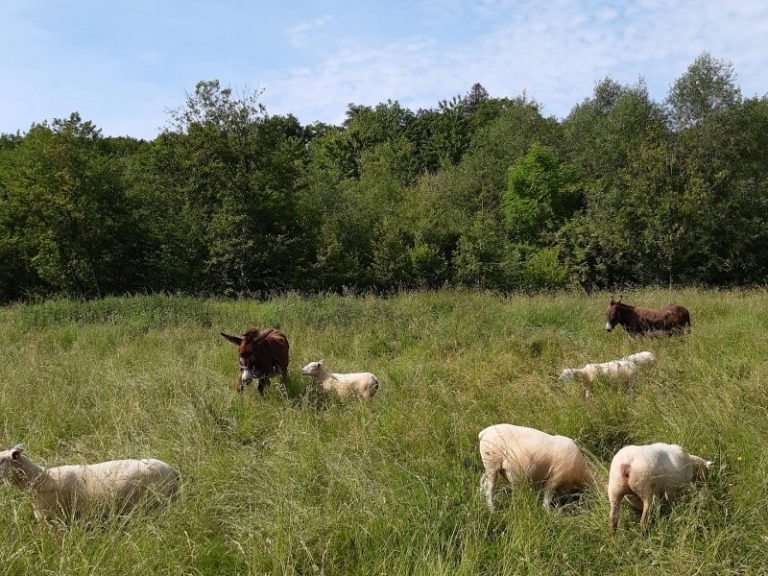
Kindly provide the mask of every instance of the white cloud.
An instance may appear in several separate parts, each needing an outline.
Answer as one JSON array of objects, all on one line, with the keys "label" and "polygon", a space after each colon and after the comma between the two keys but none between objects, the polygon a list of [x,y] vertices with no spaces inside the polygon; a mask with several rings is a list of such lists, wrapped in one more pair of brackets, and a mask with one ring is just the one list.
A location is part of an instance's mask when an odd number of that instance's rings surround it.
[{"label": "white cloud", "polygon": [[[478,81],[495,97],[515,97],[524,91],[543,105],[544,113],[565,117],[574,105],[592,94],[595,83],[608,75],[625,84],[644,77],[652,97],[661,102],[672,84],[703,50],[733,63],[744,96],[764,95],[768,90],[765,43],[768,32],[768,4],[762,0],[548,0],[414,0],[394,0],[365,7],[353,2],[328,3],[324,14],[295,24],[287,10],[245,9],[246,3],[234,0],[242,10],[218,10],[218,26],[211,26],[209,10],[189,10],[189,17],[178,23],[179,6],[143,1],[147,13],[127,8],[119,25],[96,9],[96,21],[88,20],[94,9],[72,14],[53,0],[0,4],[0,110],[0,131],[26,130],[32,122],[64,116],[75,110],[110,134],[129,134],[150,139],[167,120],[166,109],[183,105],[184,94],[199,80],[217,78],[229,86],[255,85],[265,89],[262,99],[271,114],[293,113],[303,122],[342,122],[348,103],[372,105],[392,99],[412,109],[435,107],[440,100],[463,94]],[[296,0],[291,13],[309,13],[316,8],[306,0]],[[244,32],[257,22],[262,33],[253,38]]]},{"label": "white cloud", "polygon": [[294,48],[303,48],[307,43],[309,37],[312,32],[325,27],[332,18],[328,15],[323,15],[311,21],[299,23],[287,29],[285,32],[289,42]]},{"label": "white cloud", "polygon": [[[733,62],[746,96],[768,91],[768,72],[765,68],[764,38],[768,37],[768,7],[759,1],[737,2],[686,0],[675,3],[646,0],[612,2],[555,0],[545,4],[534,0],[484,0],[476,9],[486,16],[492,12],[495,19],[480,34],[448,39],[418,36],[375,46],[360,38],[330,54],[313,69],[274,71],[264,80],[266,105],[272,113],[295,113],[303,123],[316,120],[339,122],[349,102],[372,105],[393,98],[410,107],[434,107],[441,99],[464,93],[476,82],[482,83],[493,96],[517,96],[524,90],[543,105],[546,113],[564,117],[576,103],[591,95],[595,82],[608,75],[623,83],[634,83],[641,76],[646,79],[653,98],[662,101],[671,85],[703,50]],[[436,0],[435,9],[444,9],[449,15],[461,8],[448,0]]]}]

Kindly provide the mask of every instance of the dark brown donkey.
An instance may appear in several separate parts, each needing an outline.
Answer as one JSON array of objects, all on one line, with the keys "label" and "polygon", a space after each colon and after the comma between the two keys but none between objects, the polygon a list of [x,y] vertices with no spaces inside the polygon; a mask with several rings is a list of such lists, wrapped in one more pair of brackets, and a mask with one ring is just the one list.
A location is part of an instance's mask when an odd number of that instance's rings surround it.
[{"label": "dark brown donkey", "polygon": [[671,304],[659,309],[652,309],[636,307],[621,302],[621,298],[616,302],[612,297],[606,313],[606,330],[610,332],[619,324],[623,325],[626,332],[632,336],[649,332],[663,332],[669,335],[677,334],[690,333],[691,324],[689,311],[682,306]]},{"label": "dark brown donkey", "polygon": [[289,345],[286,337],[282,331],[273,328],[262,330],[255,328],[250,328],[242,337],[232,336],[222,332],[221,335],[229,341],[239,347],[239,372],[236,389],[238,393],[242,393],[244,389],[254,378],[259,378],[258,391],[261,396],[269,384],[269,375],[280,375],[280,394],[283,399],[287,398],[285,383],[287,376],[289,357]]}]

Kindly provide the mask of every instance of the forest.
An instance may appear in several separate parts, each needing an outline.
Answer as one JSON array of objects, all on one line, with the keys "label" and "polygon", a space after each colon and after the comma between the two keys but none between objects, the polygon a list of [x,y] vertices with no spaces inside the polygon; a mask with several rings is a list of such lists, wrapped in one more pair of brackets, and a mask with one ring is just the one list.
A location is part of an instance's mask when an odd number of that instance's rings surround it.
[{"label": "forest", "polygon": [[768,96],[743,96],[732,64],[703,52],[672,85],[663,103],[654,101],[642,79],[628,86],[609,78],[596,81],[593,93],[562,119],[542,115],[542,105],[526,95],[493,98],[480,83],[430,109],[408,110],[395,99],[372,106],[349,104],[342,125],[302,124],[293,116],[269,115],[258,91],[239,94],[215,80],[199,82],[154,141],[108,136],[78,113],[32,125],[27,131],[0,135],[0,303],[59,295],[80,298],[143,293],[262,297],[283,293],[373,292],[385,294],[408,289],[467,287],[503,292],[567,288],[590,290],[646,286],[728,287],[765,285],[768,276]]}]

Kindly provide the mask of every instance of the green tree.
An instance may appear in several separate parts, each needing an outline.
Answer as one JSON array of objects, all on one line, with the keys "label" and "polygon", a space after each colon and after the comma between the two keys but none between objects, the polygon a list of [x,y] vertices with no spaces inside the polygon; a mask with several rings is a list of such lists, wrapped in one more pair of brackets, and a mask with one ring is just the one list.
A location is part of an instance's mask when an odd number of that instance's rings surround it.
[{"label": "green tree", "polygon": [[75,112],[67,119],[56,119],[50,124],[34,125],[19,146],[16,170],[5,199],[16,221],[7,224],[10,234],[6,239],[30,256],[30,263],[36,274],[53,289],[84,296],[96,296],[128,290],[139,284],[139,265],[135,248],[142,227],[133,217],[132,208],[118,164],[110,154],[104,153],[104,142],[100,132],[91,122],[84,121]]},{"label": "green tree", "polygon": [[499,116],[477,131],[455,174],[458,179],[462,198],[457,198],[466,208],[469,213],[473,214],[480,210],[488,210],[499,214],[504,192],[507,187],[507,174],[510,167],[528,152],[531,146],[537,142],[545,146],[555,146],[560,136],[560,128],[555,118],[546,118],[541,115],[538,104],[519,98],[507,107]]},{"label": "green tree", "polygon": [[481,288],[508,288],[505,265],[505,244],[503,232],[499,221],[493,214],[481,211],[477,213],[469,226],[459,239],[458,246],[453,263],[456,269],[456,279],[458,283],[467,286]]},{"label": "green tree", "polygon": [[765,224],[767,218],[765,190],[765,154],[758,151],[766,144],[766,114],[765,99],[742,100],[732,65],[705,53],[699,57],[674,84],[667,99],[675,131],[671,138],[679,166],[681,195],[689,201],[693,215],[688,235],[685,266],[698,281],[719,284],[740,283],[756,277],[766,261],[759,256],[766,239]]},{"label": "green tree", "polygon": [[296,211],[298,190],[306,156],[306,134],[294,117],[269,117],[259,101],[259,91],[237,97],[230,88],[222,88],[218,81],[199,82],[193,95],[189,95],[185,105],[171,114],[171,127],[155,141],[139,169],[143,173],[136,193],[146,200],[153,228],[155,269],[172,271],[164,274],[169,287],[182,286],[194,292],[211,291],[230,293],[263,293],[295,286],[308,263],[306,258],[307,240],[301,217]]},{"label": "green tree", "polygon": [[687,128],[695,125],[714,113],[738,105],[741,101],[741,91],[735,83],[736,76],[732,63],[717,59],[705,52],[696,58],[683,75],[674,82],[667,99],[673,121],[678,128]]},{"label": "green tree", "polygon": [[[643,81],[631,86],[622,86],[608,77],[597,84],[593,96],[576,106],[563,124],[565,168],[572,179],[572,185],[583,198],[584,212],[562,226],[556,236],[561,256],[567,262],[573,281],[590,286],[610,287],[623,284],[652,281],[651,264],[641,241],[648,221],[637,214],[635,192],[649,183],[634,189],[633,177],[644,174],[637,159],[660,158],[644,151],[658,149],[668,143],[669,133],[663,109],[651,100]],[[674,188],[664,187],[671,192],[677,192]],[[666,174],[662,171],[653,174]]]},{"label": "green tree", "polygon": [[519,242],[540,243],[546,233],[551,233],[560,227],[579,207],[579,199],[570,186],[568,181],[553,150],[535,143],[526,156],[515,162],[508,172],[508,186],[503,199],[503,209],[506,228],[513,240]]},{"label": "green tree", "polygon": [[0,138],[0,302],[5,302],[23,297],[33,293],[40,288],[40,280],[31,264],[30,244],[24,236],[22,223],[27,207],[18,196],[18,192],[14,190],[17,169],[20,164],[20,148],[23,141],[21,135],[10,135],[2,134]]}]

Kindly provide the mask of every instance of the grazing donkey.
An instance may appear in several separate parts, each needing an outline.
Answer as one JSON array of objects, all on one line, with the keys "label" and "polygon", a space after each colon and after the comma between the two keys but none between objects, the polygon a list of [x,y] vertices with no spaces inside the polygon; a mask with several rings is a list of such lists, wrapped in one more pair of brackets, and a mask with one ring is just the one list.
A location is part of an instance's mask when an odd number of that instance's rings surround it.
[{"label": "grazing donkey", "polygon": [[241,337],[229,335],[222,332],[221,335],[239,348],[239,372],[236,389],[238,393],[242,393],[245,387],[255,378],[259,380],[258,389],[259,394],[263,396],[265,390],[269,383],[269,375],[280,375],[280,394],[283,399],[288,398],[285,383],[287,376],[289,357],[289,345],[285,334],[280,330],[271,328],[264,330],[256,328],[251,328]]},{"label": "grazing donkey", "polygon": [[609,333],[619,324],[623,325],[626,332],[631,335],[641,335],[652,332],[662,332],[670,335],[690,332],[691,324],[689,311],[682,306],[671,304],[659,309],[654,309],[635,307],[621,302],[621,298],[616,302],[612,297],[606,313],[606,329]]}]

